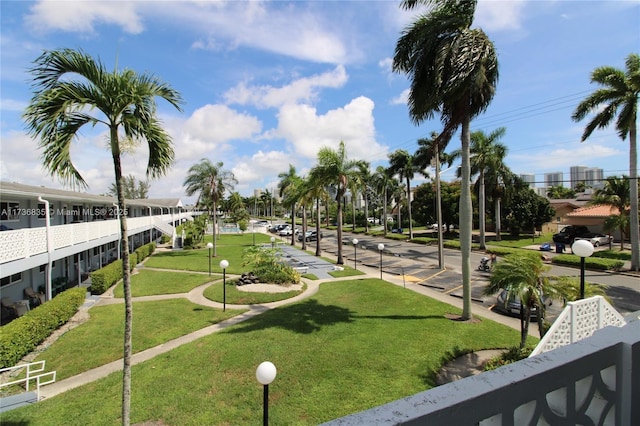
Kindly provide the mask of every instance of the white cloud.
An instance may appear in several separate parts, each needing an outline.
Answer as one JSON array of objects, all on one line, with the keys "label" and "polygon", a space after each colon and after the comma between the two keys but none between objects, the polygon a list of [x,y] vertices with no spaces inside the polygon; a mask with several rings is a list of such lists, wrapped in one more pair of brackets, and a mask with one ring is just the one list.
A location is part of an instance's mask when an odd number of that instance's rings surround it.
[{"label": "white cloud", "polygon": [[244,184],[244,187],[251,189],[250,182],[260,181],[266,176],[274,176],[286,170],[291,159],[291,157],[288,153],[280,151],[273,151],[265,152],[260,150],[248,158],[244,158],[237,162],[232,171],[239,182]]},{"label": "white cloud", "polygon": [[114,24],[120,26],[126,33],[137,34],[143,31],[143,25],[136,9],[136,2],[86,1],[70,1],[42,0],[31,6],[31,13],[24,18],[33,31],[59,30],[83,33],[93,33],[95,30],[94,25],[101,23]]},{"label": "white cloud", "polygon": [[515,0],[506,1],[488,0],[480,0],[478,4],[475,15],[474,25],[482,28],[487,31],[517,30],[521,28],[526,2]]},{"label": "white cloud", "polygon": [[283,137],[293,144],[295,152],[309,159],[315,159],[319,149],[324,146],[336,148],[341,140],[345,142],[349,157],[363,159],[369,161],[386,157],[386,148],[377,143],[375,136],[375,130],[373,114],[374,102],[362,95],[343,107],[331,110],[323,115],[319,115],[316,109],[307,105],[285,105],[278,114],[279,123],[278,128],[273,135]]},{"label": "white cloud", "polygon": [[[567,170],[572,166],[579,164],[593,164],[593,159],[598,158],[602,159],[607,157],[620,156],[623,152],[610,146],[586,142],[568,144],[560,148],[548,150],[538,150],[539,152],[524,155],[520,154],[509,155],[509,160],[514,163],[513,169],[534,170],[542,172],[547,172],[553,170]],[[517,167],[517,164],[521,164],[526,167]]]},{"label": "white cloud", "polygon": [[223,96],[226,102],[230,104],[252,105],[261,108],[266,108],[270,107],[277,108],[287,104],[303,102],[309,103],[315,100],[319,89],[326,88],[340,88],[347,82],[348,76],[343,65],[339,65],[334,69],[324,73],[298,79],[285,86],[277,88],[269,85],[257,86],[253,86],[242,83],[227,91]]},{"label": "white cloud", "polygon": [[410,89],[404,89],[401,94],[391,100],[390,103],[393,105],[406,105],[408,102],[409,95],[410,93]]}]

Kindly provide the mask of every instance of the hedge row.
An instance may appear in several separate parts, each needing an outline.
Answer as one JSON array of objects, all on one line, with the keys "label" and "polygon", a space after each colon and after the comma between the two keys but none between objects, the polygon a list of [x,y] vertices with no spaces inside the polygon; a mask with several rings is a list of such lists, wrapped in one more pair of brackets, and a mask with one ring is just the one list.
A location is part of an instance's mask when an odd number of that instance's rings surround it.
[{"label": "hedge row", "polygon": [[[95,295],[103,294],[108,289],[122,279],[122,260],[119,259],[102,268],[91,273],[91,278],[92,284],[90,288],[91,293]],[[154,252],[156,246],[155,243],[150,243],[136,249],[133,253],[129,254],[130,271],[139,263]]]},{"label": "hedge row", "polygon": [[62,292],[51,300],[29,311],[24,315],[3,326],[0,335],[0,368],[6,368],[15,365],[25,356],[31,352],[57,329],[72,318],[86,299],[86,288],[77,287]]},{"label": "hedge row", "polygon": [[515,254],[523,256],[533,256],[538,257],[542,256],[542,252],[528,250],[526,249],[508,247],[496,246],[492,246],[487,248],[486,252],[491,254],[495,254],[497,256],[504,256],[508,255]]},{"label": "hedge row", "polygon": [[[625,262],[619,260],[589,257],[585,259],[585,266],[587,269],[606,270],[618,270],[622,268]],[[564,255],[559,255],[552,258],[552,263],[574,266],[579,267],[581,263],[581,258],[575,255],[563,254]]]}]

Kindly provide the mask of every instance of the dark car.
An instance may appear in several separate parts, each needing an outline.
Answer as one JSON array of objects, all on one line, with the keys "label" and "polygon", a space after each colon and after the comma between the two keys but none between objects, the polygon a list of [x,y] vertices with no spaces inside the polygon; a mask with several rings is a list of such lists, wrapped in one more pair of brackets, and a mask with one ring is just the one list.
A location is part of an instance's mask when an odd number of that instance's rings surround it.
[{"label": "dark car", "polygon": [[589,230],[586,226],[571,225],[563,227],[560,232],[553,235],[553,242],[557,243],[561,243],[571,245],[577,237],[583,237],[591,234]]},{"label": "dark car", "polygon": [[[308,242],[311,241],[315,241],[318,239],[318,235],[316,231],[308,231],[303,235],[302,233],[298,234],[298,241],[303,241],[303,239]],[[323,236],[321,232],[320,237],[321,239]]]}]

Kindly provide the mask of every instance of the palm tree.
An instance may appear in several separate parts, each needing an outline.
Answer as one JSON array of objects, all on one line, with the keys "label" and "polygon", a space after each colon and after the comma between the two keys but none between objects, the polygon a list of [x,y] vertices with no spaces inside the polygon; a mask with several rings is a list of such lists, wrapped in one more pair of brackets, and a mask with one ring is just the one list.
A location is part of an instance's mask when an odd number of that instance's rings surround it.
[{"label": "palm tree", "polygon": [[[501,204],[503,199],[509,197],[512,189],[515,175],[504,162],[502,158],[496,158],[496,161],[492,167],[486,170],[485,175],[485,181],[486,185],[489,189],[489,194],[494,204],[494,213],[495,237],[496,241],[501,241]],[[504,153],[506,156],[506,149]]]},{"label": "palm tree", "polygon": [[[298,188],[302,183],[302,179],[297,175],[295,166],[290,164],[288,172],[279,174],[278,177],[280,180],[278,187],[280,197],[283,197],[283,206],[292,208],[291,209],[292,230],[295,230],[296,207],[296,203],[299,197]],[[291,246],[295,245],[295,232],[292,232],[291,239]]]},{"label": "palm tree", "polygon": [[405,180],[406,184],[406,192],[408,212],[409,228],[409,239],[413,239],[412,215],[411,206],[411,190],[410,183],[414,176],[419,170],[417,164],[415,164],[414,157],[405,150],[399,149],[389,155],[389,165],[388,170],[391,175],[397,174],[400,178]]},{"label": "palm tree", "polygon": [[[52,176],[57,176],[66,182],[83,187],[88,186],[71,160],[71,143],[83,126],[105,125],[109,131],[109,147],[113,161],[119,211],[126,212],[121,161],[122,151],[130,148],[138,141],[146,141],[149,151],[146,173],[148,178],[154,178],[165,174],[173,162],[174,154],[170,137],[162,127],[157,115],[156,97],[163,98],[179,111],[182,100],[179,93],[153,75],[139,74],[132,70],[108,72],[102,63],[80,50],[62,49],[44,52],[35,61],[30,71],[34,77],[34,94],[24,115],[29,133],[39,139],[39,147],[43,149],[43,164]],[[123,374],[122,419],[124,425],[130,425],[132,333],[132,308],[129,261],[129,252],[126,214],[120,214],[120,220],[125,316]]]},{"label": "palm tree", "polygon": [[[479,235],[480,233],[479,249],[486,249],[486,215],[485,174],[503,164],[504,157],[506,156],[507,150],[506,146],[496,141],[506,134],[506,128],[500,127],[487,135],[482,131],[475,131],[471,133],[470,159],[471,171],[471,176],[478,174],[478,179],[476,183],[478,191]],[[454,157],[462,156],[460,150],[456,150],[453,154]]]},{"label": "palm tree", "polygon": [[237,182],[232,172],[223,169],[223,162],[212,163],[209,159],[202,158],[199,163],[195,164],[189,168],[187,176],[183,184],[187,195],[191,196],[199,193],[196,205],[202,205],[207,206],[213,225],[212,229],[213,245],[213,257],[217,256],[217,247],[216,234],[218,205],[224,197],[226,191],[231,191]]},{"label": "palm tree", "polygon": [[440,180],[440,165],[447,164],[449,168],[454,161],[454,157],[445,153],[441,153],[441,148],[437,142],[438,136],[437,132],[432,132],[430,140],[422,138],[418,140],[418,149],[414,155],[414,160],[417,166],[422,172],[425,177],[429,176],[424,170],[432,164],[432,159],[435,164],[435,176],[436,208],[436,214],[438,226],[438,240],[439,268],[444,270],[443,233],[441,193]]},{"label": "palm tree", "polygon": [[[316,235],[321,236],[320,225],[320,200],[324,201],[325,206],[328,204],[329,196],[326,183],[316,176],[310,175],[305,179],[303,184],[300,189],[301,193],[304,193],[303,199],[315,200],[316,208],[316,219],[315,223]],[[321,254],[320,238],[316,238],[316,247],[315,256],[320,256]],[[327,216],[328,218],[328,211]]]},{"label": "palm tree", "polygon": [[[476,0],[403,0],[400,5],[406,9],[413,9],[419,4],[434,6],[426,13],[421,15],[405,29],[396,46],[393,64],[394,71],[408,74],[412,78],[408,102],[410,118],[417,124],[439,113],[444,127],[437,142],[449,140],[456,130],[461,126],[462,182],[467,183],[470,179],[469,127],[471,119],[485,111],[493,98],[498,77],[498,62],[496,52],[492,42],[481,29],[471,29],[477,2]],[[471,195],[469,185],[463,183],[460,204],[460,236],[463,284],[463,308],[462,319],[467,320],[471,318],[470,260],[472,216]]]},{"label": "palm tree", "polygon": [[631,183],[629,177],[623,175],[622,177],[612,176],[606,178],[603,188],[595,191],[593,197],[589,203],[593,205],[604,204],[610,205],[617,209],[618,214],[611,214],[617,218],[608,219],[607,227],[615,223],[621,234],[621,251],[624,247],[624,242],[625,232],[630,223],[628,211],[631,204],[629,196]]},{"label": "palm tree", "polygon": [[580,141],[585,141],[596,128],[606,128],[616,118],[615,126],[619,136],[623,140],[629,135],[630,146],[629,151],[630,180],[635,184],[630,185],[630,236],[632,253],[631,268],[636,271],[640,270],[640,236],[638,211],[637,140],[637,120],[638,100],[640,96],[640,55],[633,53],[626,58],[626,72],[609,66],[598,67],[591,73],[591,83],[597,83],[602,87],[596,90],[578,105],[572,116],[573,121],[580,121],[590,114],[595,113],[587,125]]},{"label": "palm tree", "polygon": [[310,174],[311,179],[315,182],[322,182],[334,186],[336,191],[337,213],[337,237],[338,243],[337,264],[341,265],[344,264],[342,253],[342,221],[343,199],[351,180],[357,179],[357,175],[359,168],[359,162],[354,160],[349,160],[346,153],[344,141],[341,141],[337,150],[326,147],[321,148],[318,153],[318,164],[311,169]]},{"label": "palm tree", "polygon": [[538,322],[541,338],[544,334],[544,312],[545,306],[543,297],[549,297],[553,299],[564,298],[558,291],[549,278],[542,275],[551,267],[544,265],[539,256],[511,254],[507,256],[502,260],[494,265],[489,283],[483,290],[484,295],[494,295],[505,289],[507,293],[507,298],[516,297],[521,301],[520,319],[521,329],[520,349],[524,349],[529,332],[530,317],[532,309],[537,309],[538,315]]},{"label": "palm tree", "polygon": [[387,233],[387,213],[389,189],[391,182],[393,179],[388,173],[386,169],[382,166],[378,166],[375,172],[372,177],[373,186],[378,194],[382,196],[383,200],[383,216],[381,219],[381,223],[384,227],[383,234],[385,237]]}]

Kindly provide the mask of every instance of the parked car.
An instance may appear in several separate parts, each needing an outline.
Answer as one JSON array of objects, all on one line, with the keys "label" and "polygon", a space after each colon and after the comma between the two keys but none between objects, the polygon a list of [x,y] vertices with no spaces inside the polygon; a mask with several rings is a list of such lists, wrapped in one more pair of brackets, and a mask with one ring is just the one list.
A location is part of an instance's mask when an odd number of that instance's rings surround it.
[{"label": "parked car", "polygon": [[613,237],[608,235],[600,234],[595,234],[591,236],[580,237],[576,238],[576,240],[580,239],[584,239],[590,241],[594,247],[598,247],[600,245],[605,244],[605,245],[610,243],[613,239]]},{"label": "parked car", "polygon": [[292,230],[287,224],[286,226],[281,229],[278,233],[279,236],[291,236],[293,231]]},{"label": "parked car", "polygon": [[[499,292],[496,301],[497,302],[494,306],[494,309],[500,312],[506,314],[520,317],[521,302],[518,296],[509,293],[504,289]],[[533,307],[530,314],[532,320],[536,320],[538,315],[537,308]],[[542,300],[545,300],[544,296]]]},{"label": "parked car", "polygon": [[278,234],[283,228],[290,226],[286,224],[276,224],[269,229],[269,232]]},{"label": "parked car", "polygon": [[591,234],[589,230],[586,226],[572,225],[563,227],[560,232],[553,235],[553,242],[557,243],[561,243],[571,245],[577,237],[583,237],[587,236]]},{"label": "parked car", "polygon": [[[302,233],[298,234],[298,241],[303,241],[303,239],[308,242],[312,241],[316,241],[318,238],[317,232],[314,230],[312,231],[308,231],[303,235]],[[324,234],[320,233],[320,238],[322,238]]]}]

